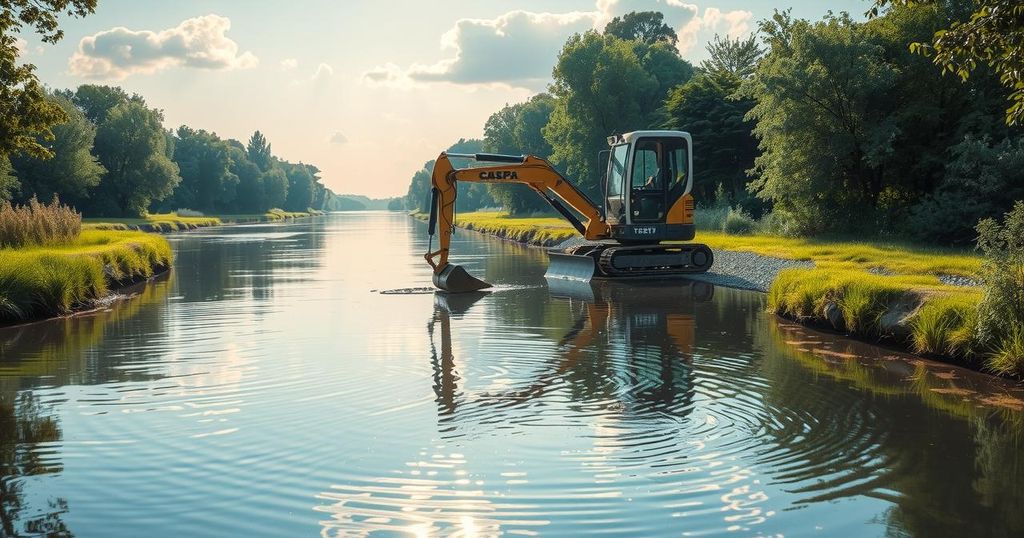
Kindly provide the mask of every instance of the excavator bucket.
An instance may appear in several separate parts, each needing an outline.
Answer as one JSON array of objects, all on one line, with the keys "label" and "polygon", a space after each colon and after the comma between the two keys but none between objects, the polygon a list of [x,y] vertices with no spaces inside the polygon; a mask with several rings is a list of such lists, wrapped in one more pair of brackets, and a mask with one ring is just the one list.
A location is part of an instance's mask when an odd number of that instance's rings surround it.
[{"label": "excavator bucket", "polygon": [[453,264],[447,264],[441,272],[433,274],[433,284],[440,289],[452,293],[464,293],[477,291],[483,289],[490,288],[491,284],[487,283],[472,276],[464,269],[460,266]]},{"label": "excavator bucket", "polygon": [[549,265],[545,277],[551,279],[564,279],[585,281],[589,281],[594,277],[596,270],[596,264],[594,258],[584,255],[575,255],[564,253],[549,251]]}]

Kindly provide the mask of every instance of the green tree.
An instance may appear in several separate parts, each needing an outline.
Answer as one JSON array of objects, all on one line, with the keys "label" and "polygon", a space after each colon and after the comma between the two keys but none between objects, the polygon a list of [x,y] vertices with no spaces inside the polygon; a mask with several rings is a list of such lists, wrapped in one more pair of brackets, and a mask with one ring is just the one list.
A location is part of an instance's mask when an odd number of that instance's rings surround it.
[{"label": "green tree", "polygon": [[650,44],[663,42],[675,47],[678,41],[678,36],[671,26],[665,23],[663,14],[659,12],[646,11],[644,12],[631,12],[619,17],[613,18],[605,28],[604,33],[626,40],[635,40]]},{"label": "green tree", "polygon": [[287,199],[289,184],[287,175],[280,167],[272,167],[261,175],[260,180],[261,188],[263,195],[263,204],[267,209],[274,208],[283,208]]},{"label": "green tree", "polygon": [[244,146],[239,141],[229,140],[230,169],[231,173],[238,177],[238,185],[236,191],[235,209],[241,213],[262,213],[270,209],[270,205],[266,202],[260,168],[250,161]]},{"label": "green tree", "polygon": [[17,34],[26,26],[34,30],[44,43],[55,43],[64,37],[59,25],[59,16],[83,17],[93,12],[97,0],[6,0],[0,3],[0,156],[4,157],[17,153],[23,153],[44,158],[51,156],[49,150],[40,144],[37,136],[48,141],[51,137],[50,126],[67,120],[63,110],[56,104],[46,99],[46,93],[34,72],[34,64],[18,64]]},{"label": "green tree", "polygon": [[570,37],[560,54],[553,72],[554,81],[551,90],[557,101],[543,133],[553,149],[552,160],[563,166],[569,177],[595,200],[600,193],[603,164],[599,159],[599,152],[607,148],[606,139],[608,135],[653,127],[664,123],[662,105],[670,89],[689,80],[693,73],[692,65],[680,58],[672,46],[661,41],[652,45],[637,41],[627,41],[611,35],[602,35],[592,31]]},{"label": "green tree", "polygon": [[706,49],[709,54],[709,58],[701,63],[701,69],[707,72],[727,72],[741,78],[746,78],[753,75],[759,60],[764,52],[756,40],[756,35],[751,35],[746,39],[738,39],[721,38],[717,33],[711,42],[706,45]]},{"label": "green tree", "polygon": [[247,147],[248,154],[250,161],[257,165],[261,171],[265,172],[269,170],[273,164],[271,146],[263,134],[258,130],[253,133],[248,142]]},{"label": "green tree", "polygon": [[[1024,124],[1024,27],[1024,5],[1018,0],[972,0],[973,10],[969,17],[953,21],[947,27],[934,32],[929,43],[915,42],[910,46],[912,50],[932,57],[935,64],[941,67],[944,73],[953,73],[966,81],[976,69],[979,63],[988,64],[1000,77],[1001,81],[1010,94],[1011,107],[1006,111],[1006,121],[1011,124]],[[926,10],[934,6],[944,6],[948,0],[876,0],[869,14],[877,17],[879,10],[891,6]]]},{"label": "green tree", "polygon": [[21,197],[23,201],[35,196],[42,200],[50,200],[56,193],[65,201],[75,203],[87,197],[89,190],[97,185],[106,171],[91,152],[96,134],[96,127],[66,98],[54,95],[48,98],[61,108],[67,120],[50,128],[54,137],[48,141],[40,137],[38,143],[49,151],[53,158],[41,159],[26,155],[14,156],[11,161],[21,185]]},{"label": "green tree", "polygon": [[18,180],[14,175],[13,169],[9,160],[6,156],[0,155],[0,200],[10,200],[12,193],[17,191],[19,184]]},{"label": "green tree", "polygon": [[177,135],[173,142],[173,159],[180,171],[181,179],[170,198],[161,205],[168,210],[187,208],[208,212],[225,211],[234,206],[239,177],[231,171],[231,153],[229,144],[212,133],[202,130],[195,130],[183,125],[177,129]]},{"label": "green tree", "polygon": [[[551,155],[552,149],[542,133],[555,106],[554,98],[548,94],[542,93],[534,96],[527,102],[508,105],[490,116],[485,124],[483,149],[488,152],[532,155],[547,158]],[[551,209],[547,203],[533,191],[524,185],[497,185],[489,185],[490,192],[495,201],[512,214],[519,215]]]},{"label": "green tree", "polygon": [[91,196],[90,209],[98,214],[137,216],[145,213],[151,202],[161,200],[170,195],[180,180],[178,166],[166,156],[167,141],[162,126],[163,117],[160,112],[133,101],[117,105],[110,111],[106,120],[98,126],[95,142],[95,152],[108,172]]},{"label": "green tree", "polygon": [[699,74],[685,84],[673,89],[666,102],[667,121],[665,128],[686,131],[693,135],[694,153],[699,156],[700,168],[694,176],[693,192],[696,199],[705,204],[714,201],[720,188],[727,193],[731,201],[738,203],[751,213],[760,214],[760,206],[746,199],[747,171],[752,168],[758,153],[758,143],[752,132],[755,123],[745,118],[755,104],[752,98],[741,95],[740,90],[742,81],[739,76],[731,71],[722,69]]},{"label": "green tree", "polygon": [[82,111],[86,118],[97,125],[105,121],[110,111],[116,106],[130,101],[137,102],[145,106],[145,100],[137,94],[130,95],[120,87],[100,85],[87,85],[80,85],[74,92],[67,90],[56,93],[61,96],[71,101]]},{"label": "green tree", "polygon": [[289,211],[305,211],[312,206],[315,192],[313,175],[307,167],[303,163],[295,164],[287,163],[282,166],[284,168],[288,181],[288,190],[284,208]]}]

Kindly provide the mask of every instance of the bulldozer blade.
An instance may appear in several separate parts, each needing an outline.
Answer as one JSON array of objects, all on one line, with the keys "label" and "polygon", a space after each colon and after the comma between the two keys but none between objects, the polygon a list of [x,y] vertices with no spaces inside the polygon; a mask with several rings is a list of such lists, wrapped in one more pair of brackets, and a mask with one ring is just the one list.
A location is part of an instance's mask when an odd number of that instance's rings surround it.
[{"label": "bulldozer blade", "polygon": [[596,263],[593,257],[582,255],[574,255],[549,251],[549,264],[545,277],[551,279],[567,279],[574,280],[589,281],[594,277],[596,269]]},{"label": "bulldozer blade", "polygon": [[472,276],[464,269],[460,266],[452,264],[448,264],[441,272],[433,274],[433,284],[440,289],[452,293],[463,293],[477,291],[483,289],[490,288],[491,284],[487,283]]}]

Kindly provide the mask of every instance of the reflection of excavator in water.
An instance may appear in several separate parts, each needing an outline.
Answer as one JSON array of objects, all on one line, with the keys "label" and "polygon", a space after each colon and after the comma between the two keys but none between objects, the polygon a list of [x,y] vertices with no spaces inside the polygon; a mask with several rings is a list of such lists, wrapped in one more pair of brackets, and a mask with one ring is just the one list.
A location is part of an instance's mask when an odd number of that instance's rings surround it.
[{"label": "reflection of excavator in water", "polygon": [[[437,287],[450,292],[476,291],[491,286],[471,276],[463,268],[448,262],[458,182],[523,183],[541,196],[582,234],[587,242],[563,252],[550,252],[549,276],[585,280],[597,277],[658,276],[707,272],[713,262],[713,254],[707,246],[699,244],[661,244],[662,241],[688,241],[694,238],[692,183],[692,148],[690,134],[674,131],[638,131],[610,137],[604,188],[604,204],[597,205],[561,175],[545,160],[537,157],[484,154],[440,154],[433,167],[431,209],[428,229],[431,237],[440,224],[440,245],[438,251],[428,251],[425,257],[434,270],[433,282]],[[474,162],[495,163],[486,166],[455,168],[450,159],[467,159]]]},{"label": "reflection of excavator in water", "polygon": [[[657,409],[682,411],[689,408],[693,395],[692,367],[691,362],[695,344],[695,306],[713,298],[714,285],[696,281],[686,281],[668,286],[654,282],[638,282],[630,286],[608,281],[583,282],[578,280],[548,279],[551,297],[569,301],[576,321],[558,343],[556,354],[537,362],[542,368],[516,385],[499,393],[471,395],[463,393],[453,351],[450,318],[463,316],[472,305],[484,297],[484,293],[436,295],[433,317],[428,325],[431,342],[435,392],[440,414],[446,421],[471,416],[491,416],[496,413],[513,413],[518,405],[526,404],[564,386],[560,380],[571,379],[578,398],[607,389],[608,382],[621,385],[625,408],[634,410]],[[435,347],[435,329],[440,332],[440,347]],[[592,375],[595,370],[603,374]]]}]

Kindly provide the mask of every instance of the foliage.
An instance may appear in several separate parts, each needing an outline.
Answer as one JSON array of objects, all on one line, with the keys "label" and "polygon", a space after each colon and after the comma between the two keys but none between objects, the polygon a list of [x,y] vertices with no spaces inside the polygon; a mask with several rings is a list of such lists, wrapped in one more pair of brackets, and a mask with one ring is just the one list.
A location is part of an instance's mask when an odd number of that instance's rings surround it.
[{"label": "foliage", "polygon": [[[405,198],[405,207],[424,212],[429,212],[432,173],[435,161],[431,160],[424,164],[423,168],[414,174]],[[497,205],[488,190],[486,185],[479,183],[460,183],[457,187],[457,211],[474,211],[478,209]],[[461,139],[446,150],[450,153],[481,153],[484,149],[484,141],[479,139]],[[466,165],[455,160],[452,164],[457,167]]]},{"label": "foliage", "polygon": [[1024,183],[1021,179],[1021,172],[1024,168],[1024,138],[1006,139],[993,146],[988,140],[969,137],[951,149],[952,158],[947,166],[945,176],[934,192],[912,207],[908,221],[913,234],[923,240],[945,243],[967,243],[976,237],[975,224],[983,218],[1003,214],[1011,209],[1013,201],[1024,199]]},{"label": "foliage", "polygon": [[1000,370],[1024,374],[1024,354],[1014,354],[1021,349],[1016,343],[1020,336],[1019,332],[1024,325],[1024,201],[1017,201],[1011,211],[1006,214],[1002,224],[991,218],[980,221],[977,227],[979,247],[985,258],[981,273],[984,295],[978,310],[977,338],[981,343],[995,349],[1001,354]]},{"label": "foliage", "polygon": [[[932,57],[935,64],[941,66],[943,73],[952,73],[966,81],[981,62],[989,65],[1000,77],[1001,82],[1010,93],[1011,106],[1006,112],[1006,122],[1013,124],[1024,124],[1024,57],[1021,53],[1024,48],[1024,5],[1018,0],[972,0],[974,12],[965,20],[954,20],[947,28],[935,31],[930,44],[916,42],[911,45],[912,50]],[[870,14],[877,17],[880,7],[894,6],[924,9],[937,4],[942,4],[946,0],[876,0]]]},{"label": "foliage", "polygon": [[20,183],[14,174],[13,168],[9,160],[6,156],[0,155],[0,200],[8,200],[13,192],[17,191]]},{"label": "foliage", "polygon": [[644,12],[630,12],[622,16],[613,18],[605,27],[604,33],[625,40],[639,41],[648,44],[663,42],[675,47],[678,41],[678,36],[671,26],[664,22],[664,15],[660,12],[646,11]]},{"label": "foliage", "polygon": [[765,52],[757,42],[756,35],[752,34],[746,39],[721,38],[717,33],[711,41],[705,46],[710,58],[701,62],[701,69],[708,73],[728,73],[740,78],[747,78],[753,75],[758,62]]},{"label": "foliage", "polygon": [[269,170],[272,164],[272,153],[270,144],[262,133],[257,129],[250,138],[246,147],[249,159],[260,168],[261,171],[265,172]]},{"label": "foliage", "polygon": [[593,199],[598,199],[601,191],[602,163],[599,159],[599,152],[607,148],[607,135],[654,127],[663,123],[660,108],[669,90],[692,78],[693,67],[679,56],[674,47],[664,42],[649,44],[638,41],[627,41],[613,35],[604,35],[591,31],[571,36],[561,52],[554,70],[551,91],[557,101],[543,134],[553,148],[552,161],[563,166],[570,179]]},{"label": "foliage", "polygon": [[83,17],[93,12],[97,0],[14,0],[0,3],[0,158],[20,153],[42,158],[53,156],[50,150],[39,144],[38,136],[45,140],[51,137],[49,127],[67,119],[62,109],[54,103],[46,99],[45,92],[34,72],[35,67],[31,64],[19,64],[16,35],[26,26],[34,30],[43,42],[53,44],[63,38],[63,32],[59,26],[59,16]]},{"label": "foliage", "polygon": [[171,194],[180,180],[178,166],[167,157],[167,141],[162,125],[163,118],[160,111],[148,108],[139,102],[132,101],[117,105],[110,111],[107,118],[98,126],[95,143],[95,152],[108,172],[92,195],[93,201],[89,205],[98,214],[137,216],[143,214],[153,200],[161,200]]},{"label": "foliage", "polygon": [[159,235],[129,231],[84,230],[76,239],[66,245],[19,249],[0,249],[0,321],[9,322],[66,314],[76,308],[105,295],[111,284],[149,277],[156,271],[171,265],[172,253],[169,243]]},{"label": "foliage", "polygon": [[752,217],[741,209],[730,209],[726,216],[721,229],[727,234],[732,235],[745,235],[753,233],[756,229],[757,223]]},{"label": "foliage", "polygon": [[[552,151],[550,144],[543,137],[542,130],[547,123],[554,108],[554,98],[543,92],[532,97],[527,102],[507,105],[490,116],[484,126],[484,134],[483,147],[484,151],[496,153],[533,155],[548,159]],[[496,202],[513,215],[523,215],[550,209],[547,203],[539,196],[525,185],[507,185],[496,184],[488,186],[490,193]]]},{"label": "foliage", "polygon": [[81,200],[88,196],[89,189],[97,186],[106,170],[91,153],[97,129],[70,100],[58,94],[47,98],[62,109],[67,120],[51,127],[53,137],[49,140],[39,137],[37,143],[48,150],[53,157],[45,159],[24,155],[16,156],[11,159],[13,168],[20,181],[21,199],[27,199],[36,196],[47,198],[59,194],[70,200]]},{"label": "foliage", "polygon": [[40,203],[33,197],[26,206],[14,205],[7,201],[0,203],[0,248],[16,248],[28,246],[66,243],[76,238],[81,230],[81,215],[68,206],[64,205],[55,197],[49,205]]},{"label": "foliage", "polygon": [[286,173],[279,167],[272,167],[260,176],[260,183],[263,195],[262,204],[271,208],[284,206],[286,202],[289,184]]},{"label": "foliage", "polygon": [[284,208],[291,211],[303,211],[313,205],[314,191],[314,174],[320,171],[316,169],[317,168],[302,164],[289,164],[284,167],[288,183],[288,188]]},{"label": "foliage", "polygon": [[717,200],[716,192],[722,187],[734,202],[746,197],[747,171],[754,167],[758,144],[752,133],[754,123],[745,118],[754,106],[754,100],[739,93],[742,80],[736,75],[727,71],[714,71],[700,74],[671,91],[665,104],[667,116],[666,128],[685,131],[693,135],[695,155],[699,156],[701,165],[699,172],[694,175],[693,193],[696,199],[706,204]]},{"label": "foliage", "polygon": [[[999,114],[982,78],[972,89],[940,76],[924,59],[908,53],[906,41],[930,34],[947,20],[948,15],[940,10],[919,11],[895,10],[885,17],[864,23],[854,22],[848,15],[830,16],[818,23],[791,19],[787,13],[778,13],[760,26],[770,48],[746,91],[758,102],[748,116],[758,122],[754,131],[763,154],[756,159],[757,176],[750,186],[760,197],[773,203],[776,211],[802,233],[844,230],[870,233],[884,223],[883,216],[895,222],[913,201],[934,190],[944,174],[946,149],[960,142],[971,130],[992,129],[992,115]],[[921,86],[930,88],[927,98],[909,99]]]},{"label": "foliage", "polygon": [[184,125],[177,129],[172,158],[179,169],[181,180],[175,188],[173,194],[159,205],[164,208],[189,207],[208,212],[226,211],[234,207],[239,179],[231,170],[231,149],[228,143],[220,139],[216,134],[201,130],[194,130]]},{"label": "foliage", "polygon": [[124,89],[115,86],[95,85],[80,85],[75,91],[65,90],[56,92],[57,95],[73,102],[94,125],[98,125],[104,122],[112,109],[121,104],[135,102],[145,106],[145,100],[137,94],[128,94]]}]

